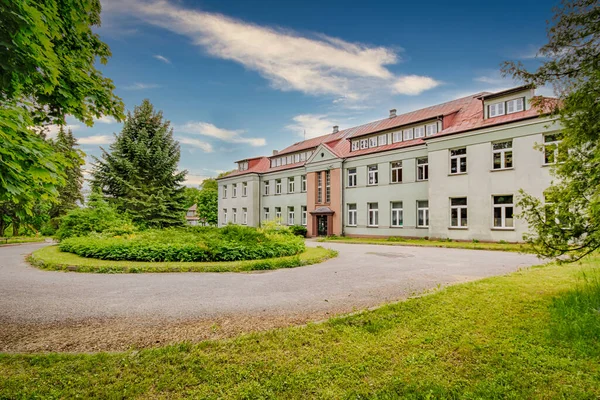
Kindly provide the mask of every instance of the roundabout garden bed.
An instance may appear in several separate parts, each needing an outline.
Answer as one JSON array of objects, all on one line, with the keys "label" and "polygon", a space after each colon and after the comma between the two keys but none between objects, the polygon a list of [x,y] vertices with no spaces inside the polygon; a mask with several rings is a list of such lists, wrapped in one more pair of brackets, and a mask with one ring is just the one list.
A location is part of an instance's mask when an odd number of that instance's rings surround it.
[{"label": "roundabout garden bed", "polygon": [[156,262],[134,261],[119,261],[88,258],[65,252],[60,251],[59,246],[48,246],[34,252],[28,259],[31,264],[39,268],[49,270],[95,273],[148,273],[171,272],[238,272],[259,271],[298,267],[322,262],[337,255],[336,251],[320,247],[312,248],[307,248],[301,253],[291,256],[255,260],[212,262]]}]

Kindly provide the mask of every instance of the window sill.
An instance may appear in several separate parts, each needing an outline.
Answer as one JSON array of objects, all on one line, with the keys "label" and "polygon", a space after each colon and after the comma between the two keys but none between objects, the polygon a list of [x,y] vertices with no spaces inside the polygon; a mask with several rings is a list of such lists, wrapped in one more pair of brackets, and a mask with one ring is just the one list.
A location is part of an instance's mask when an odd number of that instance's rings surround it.
[{"label": "window sill", "polygon": [[391,182],[388,184],[392,185],[401,184],[405,182],[401,181],[399,182]]},{"label": "window sill", "polygon": [[467,172],[462,172],[458,173],[449,173],[448,176],[454,176],[467,175]]},{"label": "window sill", "polygon": [[447,228],[450,230],[468,230],[468,227],[455,227],[451,226]]},{"label": "window sill", "polygon": [[356,225],[346,225],[346,227],[355,228],[358,226]]},{"label": "window sill", "polygon": [[507,171],[514,170],[514,167],[508,167],[510,168],[505,168],[491,169],[490,172],[494,172]]},{"label": "window sill", "polygon": [[367,225],[367,228],[377,228],[380,226],[376,225]]},{"label": "window sill", "polygon": [[401,229],[404,227],[402,226],[391,226],[388,228],[393,229]]},{"label": "window sill", "polygon": [[513,227],[508,227],[504,228],[500,227],[494,227],[490,229],[493,231],[515,231],[515,228]]},{"label": "window sill", "polygon": [[428,226],[416,226],[416,229],[427,229],[430,227]]},{"label": "window sill", "polygon": [[420,180],[418,179],[414,182],[426,182],[429,180],[427,179],[422,179]]}]

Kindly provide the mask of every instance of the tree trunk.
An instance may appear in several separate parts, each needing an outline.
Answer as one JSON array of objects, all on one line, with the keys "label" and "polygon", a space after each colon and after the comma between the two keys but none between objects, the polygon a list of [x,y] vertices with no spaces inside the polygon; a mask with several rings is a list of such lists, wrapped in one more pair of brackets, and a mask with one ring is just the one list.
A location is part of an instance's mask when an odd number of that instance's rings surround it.
[{"label": "tree trunk", "polygon": [[14,237],[19,236],[19,231],[20,225],[19,218],[15,216],[14,218],[13,216],[12,227],[13,232],[12,236]]},{"label": "tree trunk", "polygon": [[0,237],[4,237],[4,235],[6,228],[6,224],[4,218],[4,216],[1,212],[0,215]]}]

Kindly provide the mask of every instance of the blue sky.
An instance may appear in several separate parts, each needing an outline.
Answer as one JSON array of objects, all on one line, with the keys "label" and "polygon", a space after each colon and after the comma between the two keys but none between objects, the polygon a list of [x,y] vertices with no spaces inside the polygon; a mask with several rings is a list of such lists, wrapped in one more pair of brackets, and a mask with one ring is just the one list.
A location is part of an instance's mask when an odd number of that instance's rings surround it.
[{"label": "blue sky", "polygon": [[[534,57],[538,48],[546,42],[546,23],[556,2],[527,0],[495,2],[478,1],[362,2],[327,0],[181,1],[103,0],[102,26],[98,32],[114,53],[109,63],[101,68],[105,75],[113,80],[128,110],[147,97],[171,122],[182,149],[180,168],[189,170],[187,185],[197,185],[205,178],[235,167],[233,161],[253,156],[266,155],[302,139],[304,130],[308,138],[328,133],[334,124],[342,129],[385,117],[391,107],[401,113],[485,90],[494,91],[512,86],[514,82],[500,77],[498,64],[507,59],[518,60],[533,68],[542,61]],[[99,146],[106,147],[121,126],[108,118],[102,118],[91,129],[74,120],[68,121],[87,155],[100,155]]]}]

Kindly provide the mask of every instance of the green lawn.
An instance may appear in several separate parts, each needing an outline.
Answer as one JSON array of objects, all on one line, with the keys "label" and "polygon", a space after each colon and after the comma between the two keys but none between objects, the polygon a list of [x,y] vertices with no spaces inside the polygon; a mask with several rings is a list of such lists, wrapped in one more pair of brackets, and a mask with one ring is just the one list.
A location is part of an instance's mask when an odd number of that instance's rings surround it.
[{"label": "green lawn", "polygon": [[384,245],[407,246],[436,247],[484,250],[507,251],[528,253],[534,251],[529,245],[518,243],[501,243],[495,242],[491,243],[473,242],[465,242],[442,240],[414,239],[398,237],[382,238],[358,238],[333,236],[318,239],[319,242],[349,243],[352,244],[375,244]]},{"label": "green lawn", "polygon": [[42,242],[52,238],[41,236],[17,236],[11,237],[13,236],[9,237],[0,237],[0,246],[7,244],[30,243],[38,242]]},{"label": "green lawn", "polygon": [[31,264],[42,269],[102,273],[180,272],[239,272],[259,270],[270,270],[282,268],[290,268],[319,263],[337,255],[336,251],[320,247],[314,248],[308,248],[300,255],[270,259],[224,262],[148,262],[103,260],[83,257],[70,253],[60,251],[57,246],[49,246],[35,251],[28,259]]},{"label": "green lawn", "polygon": [[324,323],[247,335],[228,340],[212,341],[194,345],[186,343],[160,348],[120,353],[78,354],[0,355],[0,398],[310,398],[351,399],[436,398],[590,399],[600,397],[600,257],[581,264],[532,268],[508,275],[450,287],[433,293],[356,315],[330,320]]}]

